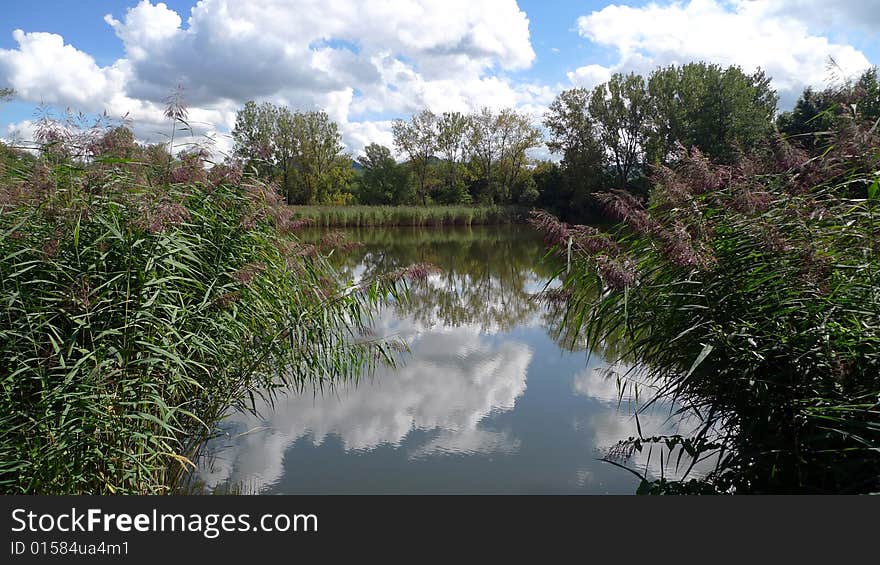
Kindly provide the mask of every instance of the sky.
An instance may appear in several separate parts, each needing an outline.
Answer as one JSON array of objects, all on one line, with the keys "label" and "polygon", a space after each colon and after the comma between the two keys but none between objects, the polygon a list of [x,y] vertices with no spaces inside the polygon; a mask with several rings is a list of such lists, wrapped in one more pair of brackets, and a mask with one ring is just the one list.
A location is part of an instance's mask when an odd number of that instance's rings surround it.
[{"label": "sky", "polygon": [[183,89],[194,134],[213,138],[217,152],[229,151],[236,112],[247,100],[268,101],[303,110],[322,109],[339,123],[346,149],[357,155],[371,141],[392,146],[391,121],[427,108],[437,112],[512,107],[533,116],[538,123],[557,93],[573,87],[592,87],[616,72],[650,73],[655,67],[697,61],[739,66],[749,72],[761,67],[773,80],[782,110],[789,109],[805,86],[825,87],[830,79],[829,58],[837,62],[837,74],[852,76],[880,61],[880,0],[670,0],[604,2],[592,0],[199,0],[43,0],[37,3],[14,0],[0,0],[0,85],[15,88],[18,98],[0,106],[0,139],[31,139],[36,107],[44,103],[60,113],[65,109],[128,119],[141,141],[161,141],[171,128],[163,116],[165,100],[178,85]]}]

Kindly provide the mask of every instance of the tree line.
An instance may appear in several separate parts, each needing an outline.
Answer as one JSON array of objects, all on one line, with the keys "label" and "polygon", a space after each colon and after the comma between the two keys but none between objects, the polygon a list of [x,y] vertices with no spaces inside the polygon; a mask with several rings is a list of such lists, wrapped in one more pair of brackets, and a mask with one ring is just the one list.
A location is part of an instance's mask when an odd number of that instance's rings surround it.
[{"label": "tree line", "polygon": [[[511,109],[496,111],[486,108],[471,114],[423,110],[407,120],[393,121],[393,148],[404,161],[398,162],[391,148],[372,143],[355,159],[344,151],[338,126],[323,112],[297,112],[268,103],[248,102],[239,113],[233,135],[236,159],[277,181],[289,204],[359,203],[364,204],[515,204],[539,206],[582,216],[591,213],[593,192],[612,186],[637,193],[645,191],[645,178],[653,165],[670,164],[678,146],[695,147],[715,161],[730,162],[737,153],[767,138],[775,126],[777,96],[762,70],[748,75],[738,67],[695,63],[657,69],[646,78],[636,74],[617,74],[593,89],[575,88],[558,94],[538,128],[529,116]],[[544,144],[559,160],[531,160],[530,152]]]},{"label": "tree line", "polygon": [[236,125],[232,133],[235,144],[234,157],[263,176],[273,178],[290,204],[339,204],[354,203],[379,205],[480,203],[487,204],[534,203],[538,194],[530,180],[528,151],[542,144],[542,134],[527,115],[507,108],[497,112],[487,108],[470,115],[454,112],[436,114],[426,109],[406,120],[394,120],[392,127],[394,149],[406,160],[400,164],[395,158],[391,148],[374,143],[365,147],[363,154],[355,159],[344,150],[338,126],[324,111],[298,112],[266,102],[259,105],[249,101],[238,114]]},{"label": "tree line", "polygon": [[[647,196],[651,172],[658,166],[674,165],[681,149],[697,149],[714,163],[731,164],[742,154],[783,134],[810,152],[820,152],[835,124],[852,112],[857,101],[859,114],[880,120],[880,91],[876,69],[871,69],[856,80],[846,83],[849,98],[841,97],[841,88],[805,89],[792,111],[777,113],[778,98],[763,70],[748,74],[741,69],[699,62],[658,68],[647,76],[619,73],[592,89],[575,88],[559,93],[537,126],[529,115],[508,108],[497,111],[486,108],[470,114],[424,110],[392,124],[393,147],[372,143],[357,157],[346,152],[339,127],[324,111],[297,111],[268,103],[247,102],[237,115],[232,161],[274,182],[288,204],[343,204],[398,205],[463,204],[534,206],[554,211],[565,219],[592,220],[602,213],[593,195],[612,187]],[[545,145],[554,158],[536,160],[534,150]],[[0,90],[0,99],[10,98],[11,90]]]},{"label": "tree line", "polygon": [[[424,110],[392,124],[393,147],[372,143],[357,157],[346,152],[339,127],[324,111],[299,111],[269,103],[247,102],[237,115],[232,161],[274,182],[288,204],[353,204],[386,205],[474,204],[534,206],[554,211],[567,219],[590,219],[600,213],[593,194],[614,187],[644,196],[648,193],[648,178],[655,166],[674,165],[680,148],[697,149],[715,163],[730,164],[740,155],[780,134],[795,140],[808,151],[819,151],[835,123],[853,111],[851,104],[840,102],[839,89],[805,90],[791,111],[777,113],[777,95],[762,70],[750,74],[735,66],[725,67],[701,62],[655,69],[650,75],[616,74],[592,89],[576,88],[559,93],[538,125],[528,115],[511,109],[493,110],[486,108],[470,114]],[[863,115],[880,119],[880,98],[876,68],[847,84]],[[545,145],[554,159],[535,159],[534,150]],[[13,92],[3,89],[0,99],[8,99]]]}]

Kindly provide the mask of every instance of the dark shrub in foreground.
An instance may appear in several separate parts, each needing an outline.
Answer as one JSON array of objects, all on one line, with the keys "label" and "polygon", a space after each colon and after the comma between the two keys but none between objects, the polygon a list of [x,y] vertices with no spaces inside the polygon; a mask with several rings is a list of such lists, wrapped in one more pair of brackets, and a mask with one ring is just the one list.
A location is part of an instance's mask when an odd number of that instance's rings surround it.
[{"label": "dark shrub in foreground", "polygon": [[571,247],[571,268],[556,296],[566,299],[565,324],[570,334],[586,337],[595,348],[609,342],[629,344],[624,356],[642,366],[628,376],[658,390],[655,398],[676,399],[685,411],[698,414],[702,423],[693,437],[631,437],[612,451],[619,465],[633,449],[655,449],[654,455],[676,449],[695,458],[718,457],[714,471],[700,480],[645,477],[640,492],[863,493],[880,491],[880,178],[880,143],[874,128],[852,124],[841,130],[826,155],[814,160],[780,140],[728,167],[714,165],[698,153],[684,154],[675,170],[659,169],[650,206],[625,193],[603,194],[601,201],[622,222],[617,232],[608,235],[590,227],[567,225],[544,213],[535,213],[532,219],[563,258]]}]

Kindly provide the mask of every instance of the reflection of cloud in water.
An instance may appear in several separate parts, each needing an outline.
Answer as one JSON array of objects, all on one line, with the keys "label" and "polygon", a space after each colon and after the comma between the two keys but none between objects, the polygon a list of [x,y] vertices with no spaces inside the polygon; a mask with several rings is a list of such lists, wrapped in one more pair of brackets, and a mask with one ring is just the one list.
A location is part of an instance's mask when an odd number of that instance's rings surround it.
[{"label": "reflection of cloud in water", "polygon": [[[625,365],[603,365],[586,368],[573,377],[573,389],[575,393],[595,399],[609,405],[606,409],[591,414],[586,421],[574,424],[580,429],[589,429],[593,431],[594,443],[601,451],[606,452],[620,441],[632,437],[639,437],[639,428],[643,437],[678,435],[686,437],[694,433],[698,423],[695,415],[673,413],[678,407],[662,400],[639,413],[638,422],[634,414],[637,408],[645,405],[654,398],[656,388],[639,384],[637,399],[634,385],[641,375],[637,372],[628,373],[630,367]],[[693,459],[676,446],[671,453],[663,444],[651,447],[648,443],[641,451],[635,451],[622,462],[628,467],[652,477],[681,478]],[[696,462],[688,476],[697,477],[704,475],[714,468],[716,461],[715,456]],[[590,478],[578,475],[578,481],[588,482]],[[663,454],[663,463],[661,467],[661,450]]]},{"label": "reflection of cloud in water", "polygon": [[417,449],[410,454],[410,459],[417,459],[433,455],[444,454],[506,453],[516,452],[520,444],[519,440],[509,435],[506,431],[500,432],[485,430],[476,428],[454,431],[444,431],[438,436]]},{"label": "reflection of cloud in water", "polygon": [[526,374],[533,352],[524,344],[512,341],[491,341],[472,328],[444,329],[440,331],[426,331],[411,321],[390,324],[386,318],[383,331],[409,337],[415,333],[417,337],[411,339],[412,357],[398,370],[382,369],[368,382],[342,386],[330,394],[279,397],[273,408],[263,407],[264,419],[245,414],[234,414],[226,423],[232,435],[254,430],[223,445],[221,439],[214,443],[220,447],[208,466],[200,471],[201,478],[210,486],[229,481],[256,481],[264,485],[277,481],[284,473],[284,453],[295,441],[308,436],[315,445],[321,445],[329,435],[338,437],[346,450],[369,450],[383,444],[399,445],[413,429],[440,430],[438,435],[431,435],[424,445],[415,447],[409,457],[419,458],[434,454],[489,452],[512,452],[518,448],[518,441],[504,433],[478,429],[479,422],[493,412],[511,410],[526,388]]},{"label": "reflection of cloud in water", "polygon": [[[573,379],[573,388],[575,393],[605,402],[623,403],[631,400],[635,400],[632,387],[636,383],[626,374],[630,367],[617,365],[604,365],[589,367],[575,375]],[[639,392],[641,398],[645,391],[645,387],[640,387]]]}]

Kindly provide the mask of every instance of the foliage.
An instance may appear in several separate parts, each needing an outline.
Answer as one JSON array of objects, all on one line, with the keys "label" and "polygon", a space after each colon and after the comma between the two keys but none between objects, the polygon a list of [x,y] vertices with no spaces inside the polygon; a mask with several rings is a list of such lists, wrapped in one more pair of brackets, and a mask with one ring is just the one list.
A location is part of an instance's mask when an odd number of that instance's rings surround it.
[{"label": "foliage", "polygon": [[458,112],[444,112],[438,120],[437,153],[441,161],[439,174],[440,184],[434,197],[437,202],[445,204],[468,204],[472,199],[466,185],[464,160],[467,153],[467,133],[470,122],[469,117]]},{"label": "foliage", "polygon": [[605,147],[616,176],[619,188],[625,190],[640,166],[644,163],[644,153],[650,133],[648,119],[651,111],[649,98],[644,80],[641,76],[632,73],[628,75],[614,74],[607,83],[597,86],[592,92],[589,102],[589,113],[594,121],[596,133],[599,143]]},{"label": "foliage", "polygon": [[292,232],[302,226],[280,202],[273,187],[224,165],[206,169],[198,152],[174,160],[167,175],[168,153],[134,145],[130,134],[115,128],[85,147],[61,140],[21,173],[5,177],[0,186],[0,299],[4,305],[0,333],[0,484],[6,493],[168,493],[191,465],[189,457],[228,409],[252,407],[255,394],[272,395],[281,388],[326,387],[388,357],[388,345],[365,337],[372,307],[406,278],[424,276],[425,267],[403,270],[353,288],[340,286],[325,256],[352,246],[336,237],[305,245]]},{"label": "foliage", "polygon": [[591,197],[592,193],[601,188],[604,174],[605,152],[594,130],[594,123],[588,112],[590,93],[585,89],[572,89],[560,93],[551,105],[545,117],[544,124],[549,134],[547,145],[548,149],[562,157],[559,175],[561,182],[547,187],[556,186],[552,200],[549,190],[544,190],[545,196],[542,201],[547,206],[556,211],[565,211],[567,215],[581,218],[592,216],[595,208]]},{"label": "foliage", "polygon": [[677,400],[683,413],[699,415],[702,424],[692,437],[639,437],[624,441],[609,457],[655,446],[682,450],[694,460],[717,456],[717,466],[707,477],[677,480],[645,478],[640,492],[859,493],[880,491],[880,252],[878,240],[880,141],[872,124],[852,120],[837,133],[823,158],[817,159],[777,138],[729,166],[714,164],[696,149],[678,154],[676,167],[658,169],[650,206],[622,191],[601,195],[601,201],[622,223],[616,232],[606,233],[591,227],[567,225],[540,211],[532,218],[563,259],[572,248],[571,270],[562,272],[566,331],[584,338],[595,347],[607,341],[629,343],[623,355],[640,363],[643,378],[660,390],[656,397]]},{"label": "foliage", "polygon": [[816,91],[808,86],[797,101],[792,111],[781,113],[777,119],[777,126],[780,132],[799,143],[812,153],[824,151],[833,140],[833,132],[857,115],[868,121],[880,121],[880,87],[876,67],[864,72],[856,82],[845,82],[838,86],[831,86],[821,91]]},{"label": "foliage", "polygon": [[606,189],[613,182],[620,189],[638,194],[645,191],[644,179],[651,166],[670,164],[675,157],[677,147],[695,148],[716,160],[729,163],[739,152],[756,146],[770,134],[776,106],[776,96],[762,71],[748,76],[737,67],[724,68],[703,63],[690,64],[657,69],[646,79],[634,74],[616,74],[590,91],[580,87],[560,93],[548,109],[544,122],[549,134],[548,149],[562,157],[560,183],[555,186],[556,195],[543,201],[554,203],[553,209],[570,216],[585,218],[594,217],[596,212],[591,194]]},{"label": "foliage", "polygon": [[350,197],[349,187],[353,177],[350,156],[344,152],[338,127],[324,112],[293,112],[286,107],[279,107],[267,102],[258,106],[253,102],[248,102],[238,114],[232,135],[235,142],[235,156],[244,161],[247,166],[252,167],[262,176],[279,182],[289,204],[296,202],[308,204],[333,203],[345,203]]},{"label": "foliage", "polygon": [[406,169],[395,161],[388,148],[375,144],[370,144],[365,149],[365,155],[359,158],[358,162],[363,168],[363,172],[358,182],[359,186],[358,197],[360,203],[368,205],[383,205],[407,203],[412,200],[412,196],[409,184],[409,175]]},{"label": "foliage", "polygon": [[724,68],[717,65],[700,62],[657,69],[648,79],[648,91],[652,105],[651,132],[647,150],[647,161],[653,164],[668,164],[676,154],[676,147],[679,143],[688,149],[697,148],[712,160],[727,163],[735,161],[740,150],[747,151],[765,140],[771,131],[778,97],[770,85],[770,79],[761,70],[749,75],[736,65]]},{"label": "foliage", "polygon": [[520,179],[527,160],[526,152],[540,144],[540,132],[532,125],[529,117],[509,109],[505,109],[496,114],[488,108],[483,108],[480,112],[471,116],[467,144],[470,154],[470,165],[475,177],[480,184],[479,195],[480,201],[489,204],[510,202],[512,188]]},{"label": "foliage", "polygon": [[392,125],[395,148],[408,157],[408,165],[416,182],[415,188],[417,200],[425,206],[428,202],[428,197],[434,182],[432,172],[431,161],[437,148],[437,140],[438,136],[436,115],[428,110],[424,110],[412,116],[411,121],[395,120]]}]

